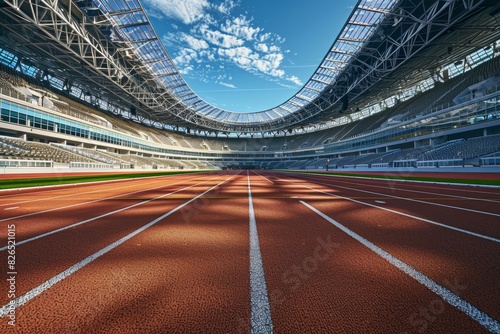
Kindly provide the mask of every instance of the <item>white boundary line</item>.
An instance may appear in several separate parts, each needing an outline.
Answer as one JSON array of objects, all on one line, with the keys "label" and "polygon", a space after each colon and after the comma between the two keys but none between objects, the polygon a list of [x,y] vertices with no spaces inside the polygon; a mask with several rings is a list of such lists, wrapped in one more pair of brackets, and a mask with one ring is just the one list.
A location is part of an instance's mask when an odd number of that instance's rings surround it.
[{"label": "white boundary line", "polygon": [[185,206],[229,180],[229,178],[212,187],[200,194],[166,213],[147,224],[114,242],[91,255],[58,274],[47,280],[43,283],[11,301],[0,308],[0,317],[3,317],[13,310],[25,304],[44,292],[59,282],[63,280],[98,258],[152,226]]},{"label": "white boundary line", "polygon": [[[138,177],[129,178],[121,179],[96,181],[61,184],[50,185],[42,186],[37,186],[17,188],[0,189],[0,193],[5,192],[14,191],[18,191],[34,189],[42,189],[56,187],[70,186],[89,185],[101,183],[112,182],[116,182],[132,180],[138,180],[146,178],[156,178],[174,176],[179,176],[193,174],[202,174],[207,172],[196,172],[176,173],[172,175],[163,175],[143,177],[138,176]],[[3,197],[10,195],[0,196]]]},{"label": "white boundary line", "polygon": [[[166,188],[172,185],[175,185],[187,181],[193,180],[201,176],[199,176],[185,180],[183,180],[171,184],[163,185],[157,187],[140,190],[104,198],[101,198],[94,200],[86,202],[77,203],[65,206],[53,208],[35,212],[24,214],[17,216],[10,217],[2,219],[0,219],[0,222],[8,221],[21,218],[32,216],[40,214],[69,208],[82,205],[94,203],[107,200],[121,197],[133,194],[138,193],[149,191],[162,188]],[[147,183],[150,184],[152,183]]]},{"label": "white boundary line", "polygon": [[366,193],[379,196],[398,199],[413,202],[449,208],[459,210],[488,215],[500,217],[500,214],[477,210],[448,205],[421,200],[408,198],[392,195],[374,192],[360,189],[331,184],[320,182],[312,180],[308,180],[308,182],[326,186],[355,191]]},{"label": "white boundary line", "polygon": [[[41,234],[21,241],[16,241],[16,246],[18,246],[47,236],[87,223],[104,217],[136,207],[158,199],[166,197],[192,187],[205,183],[213,179],[213,178],[181,189],[176,191],[172,192],[141,202],[122,208],[91,218],[69,225],[47,232]],[[0,247],[0,252],[6,250],[9,246]],[[183,181],[178,182],[170,185],[182,183]],[[151,189],[156,189],[155,187]]]},{"label": "white boundary line", "polygon": [[273,184],[274,184],[274,182],[265,177],[259,173],[257,173],[254,169],[253,172],[270,183]]},{"label": "white boundary line", "polygon": [[496,320],[467,301],[463,299],[448,289],[437,283],[430,278],[394,256],[354,232],[305,202],[301,201],[299,202],[304,205],[354,239],[362,244],[400,270],[439,296],[449,304],[455,307],[464,313],[490,331],[494,333],[500,333],[500,323]]},{"label": "white boundary line", "polygon": [[[462,229],[444,224],[438,222],[408,214],[398,211],[379,206],[372,204],[360,201],[350,198],[330,193],[315,189],[311,187],[300,185],[302,187],[310,189],[317,192],[322,193],[326,195],[343,199],[360,204],[376,208],[393,213],[404,216],[424,222],[442,227],[463,233],[484,239],[495,242],[500,243],[500,239],[484,235],[467,230]],[[279,179],[290,183],[292,182],[284,179]]]},{"label": "white boundary line", "polygon": [[273,326],[267,289],[261,254],[254,210],[253,206],[249,173],[247,172],[248,189],[249,209],[250,253],[250,284],[251,306],[251,334],[269,334],[273,333]]},{"label": "white boundary line", "polygon": [[[68,194],[60,195],[52,197],[46,197],[39,199],[19,201],[17,202],[11,202],[0,204],[0,207],[4,206],[13,205],[43,201],[46,201],[58,198],[64,198],[76,196],[80,196],[86,194],[100,193],[104,190],[102,189],[83,192],[77,192],[79,193],[74,192],[74,189],[71,189],[72,193]],[[16,194],[12,194],[8,196],[0,196],[0,200],[7,197],[26,196],[31,196],[38,193],[45,194],[52,191],[43,191],[31,192]],[[117,187],[110,190],[115,190],[128,188],[133,187],[138,185],[132,184],[121,187]],[[141,186],[146,185],[158,183],[164,180],[157,180],[159,177],[154,177],[156,180],[157,181],[145,183],[141,183]],[[126,181],[125,179],[121,181]],[[133,179],[136,180],[138,179]],[[120,180],[115,180],[118,181]],[[62,189],[57,189],[60,190]],[[56,191],[58,190],[53,190]]]},{"label": "white boundary line", "polygon": [[284,173],[306,175],[315,175],[328,177],[351,178],[361,179],[376,180],[385,180],[401,182],[419,183],[426,184],[436,184],[441,185],[460,186],[479,187],[486,188],[500,188],[500,186],[494,185],[468,184],[470,183],[455,183],[432,181],[415,180],[411,180],[392,178],[383,178],[367,177],[347,175],[317,173],[313,172],[309,173],[302,173],[304,172],[299,170],[297,171],[281,171]]},{"label": "white boundary line", "polygon": [[[480,201],[494,203],[500,203],[500,200],[495,200],[483,198],[469,197],[439,193],[429,192],[430,191],[413,190],[405,188],[395,188],[396,190],[401,191],[416,193],[420,193],[440,196],[447,197],[462,199],[476,201]],[[387,186],[382,186],[373,184],[369,184],[363,183],[364,184],[359,184],[364,187],[368,187],[379,188],[387,189]],[[477,192],[475,193],[487,194],[496,195],[490,192]],[[448,190],[450,189],[442,188],[435,188],[437,189]],[[344,180],[340,180],[340,182],[349,182]]]}]

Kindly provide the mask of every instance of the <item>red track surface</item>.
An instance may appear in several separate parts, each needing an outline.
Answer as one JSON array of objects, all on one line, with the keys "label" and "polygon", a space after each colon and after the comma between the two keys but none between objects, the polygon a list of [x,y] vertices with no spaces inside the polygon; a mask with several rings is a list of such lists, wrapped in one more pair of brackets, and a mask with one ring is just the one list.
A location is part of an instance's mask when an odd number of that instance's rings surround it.
[{"label": "red track surface", "polygon": [[[254,320],[250,278],[249,183],[257,228],[266,288],[259,291],[267,295],[274,333],[489,333],[477,318],[490,319],[490,332],[500,331],[500,190],[495,188],[437,185],[339,177],[273,173],[221,172],[217,174],[180,175],[62,187],[0,192],[0,264],[1,272],[0,307],[14,299],[28,292],[28,301],[14,309],[15,322],[5,315],[0,319],[0,333],[250,333]],[[476,315],[467,315],[418,281],[333,224],[331,219],[387,253],[410,266],[421,276],[429,278],[433,284],[447,288],[454,298],[475,308]],[[9,226],[15,225],[15,268],[9,270],[7,243]],[[6,280],[11,276],[15,278],[14,287]],[[41,285],[40,289],[35,296],[32,290]],[[91,261],[81,262],[95,253]]]}]

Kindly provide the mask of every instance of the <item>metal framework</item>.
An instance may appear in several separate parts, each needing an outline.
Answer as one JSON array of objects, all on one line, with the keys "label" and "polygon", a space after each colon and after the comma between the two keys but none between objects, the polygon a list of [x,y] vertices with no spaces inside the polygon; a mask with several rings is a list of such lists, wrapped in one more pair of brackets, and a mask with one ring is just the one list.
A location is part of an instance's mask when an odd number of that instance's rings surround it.
[{"label": "metal framework", "polygon": [[194,93],[181,76],[157,35],[139,0],[0,0],[0,39],[11,49],[22,57],[22,62],[35,62],[45,68],[44,74],[60,78],[66,88],[78,87],[81,94],[95,96],[97,101],[114,101],[123,108],[131,108],[141,122],[158,127],[177,126],[207,131],[247,133],[276,131],[295,128],[312,123],[319,123],[339,117],[354,106],[364,106],[374,99],[383,99],[394,94],[395,89],[403,90],[440,72],[440,67],[463,58],[466,54],[500,39],[498,15],[500,5],[497,0],[360,0],[330,49],[312,76],[299,92],[279,106],[268,110],[243,114],[224,110],[211,105]]}]

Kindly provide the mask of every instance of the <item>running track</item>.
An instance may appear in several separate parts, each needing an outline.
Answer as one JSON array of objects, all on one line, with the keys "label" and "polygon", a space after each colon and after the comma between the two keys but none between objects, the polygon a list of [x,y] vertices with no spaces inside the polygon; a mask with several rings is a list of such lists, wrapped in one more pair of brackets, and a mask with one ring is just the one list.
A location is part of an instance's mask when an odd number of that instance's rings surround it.
[{"label": "running track", "polygon": [[[215,173],[166,176],[143,179],[0,192],[1,333],[490,333],[500,333],[500,190],[496,188],[439,185],[353,178],[268,172],[227,171]],[[8,268],[8,230],[16,240],[14,268]]]}]

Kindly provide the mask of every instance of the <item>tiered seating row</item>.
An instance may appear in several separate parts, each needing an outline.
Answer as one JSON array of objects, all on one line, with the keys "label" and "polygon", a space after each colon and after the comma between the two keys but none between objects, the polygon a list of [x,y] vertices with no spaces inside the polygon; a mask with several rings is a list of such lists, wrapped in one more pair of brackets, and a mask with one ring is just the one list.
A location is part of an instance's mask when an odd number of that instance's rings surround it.
[{"label": "tiered seating row", "polygon": [[0,136],[0,143],[2,143],[3,147],[8,147],[11,152],[17,149],[18,153],[8,154],[2,150],[2,158],[11,158],[35,160],[50,160],[58,163],[83,162],[95,163],[96,160],[82,156],[82,155],[66,151],[56,147],[47,144],[34,142],[25,141],[21,139],[5,137]]}]

